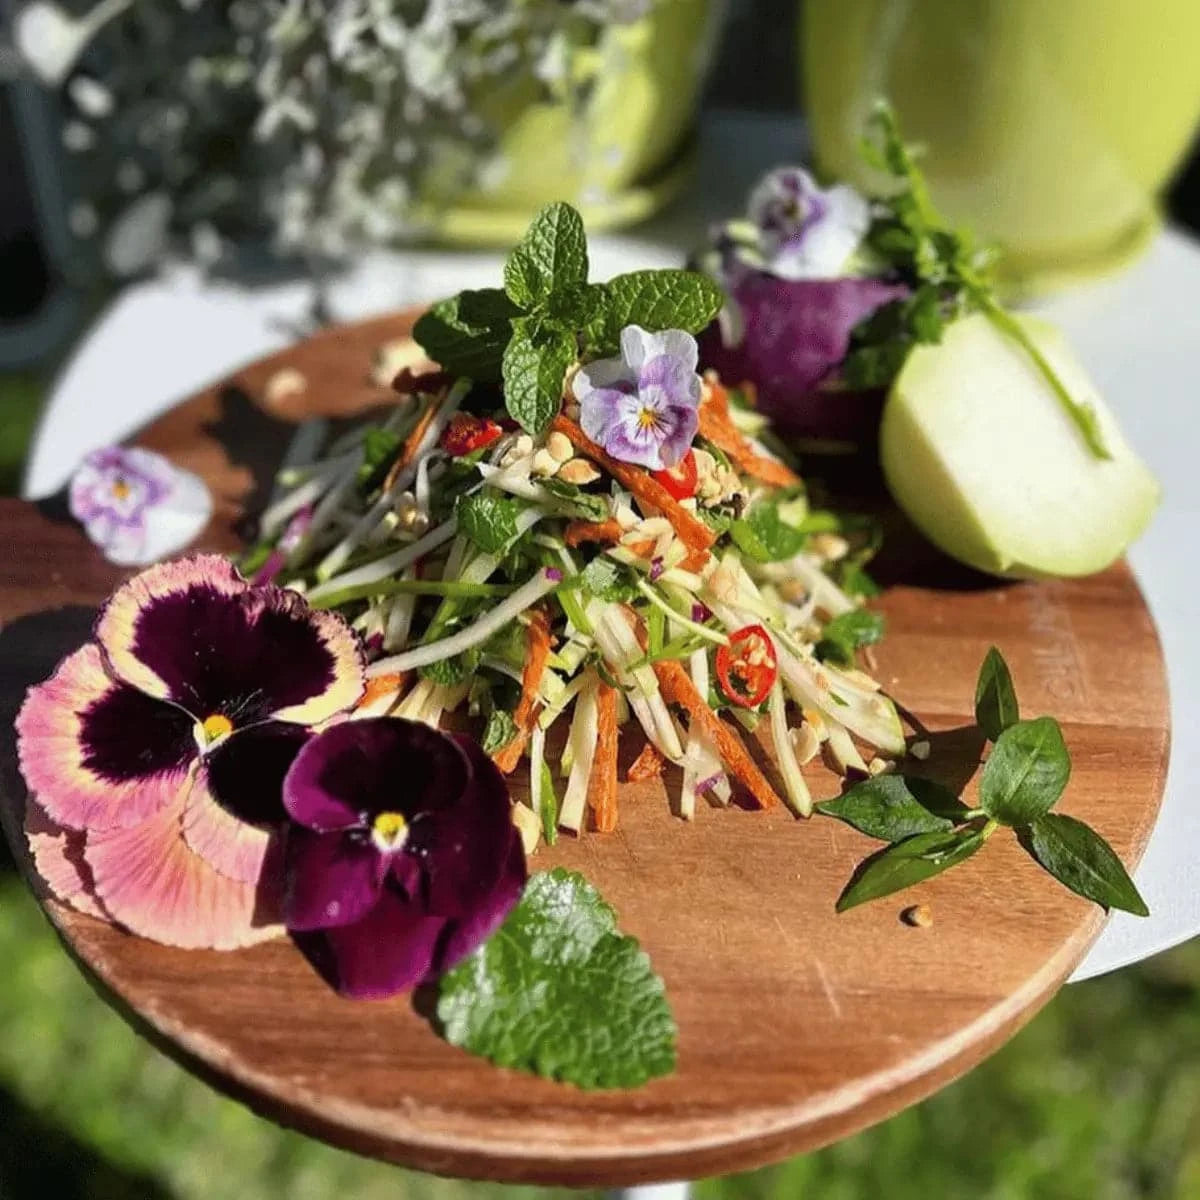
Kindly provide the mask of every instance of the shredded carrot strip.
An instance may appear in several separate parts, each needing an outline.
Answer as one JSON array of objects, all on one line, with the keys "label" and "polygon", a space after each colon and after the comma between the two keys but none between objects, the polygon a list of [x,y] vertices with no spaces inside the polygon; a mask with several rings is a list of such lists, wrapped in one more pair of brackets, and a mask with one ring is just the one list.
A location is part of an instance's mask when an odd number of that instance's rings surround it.
[{"label": "shredded carrot strip", "polygon": [[566,528],[564,539],[567,546],[574,548],[589,542],[618,542],[623,532],[619,523],[614,517],[600,522],[581,521],[571,521]]},{"label": "shredded carrot strip", "polygon": [[708,707],[707,700],[700,695],[683,666],[676,660],[664,660],[653,663],[653,668],[665,696],[669,702],[679,704],[716,746],[722,760],[728,768],[746,787],[763,809],[779,804],[779,798],[746,749],[738,735]]},{"label": "shredded carrot strip", "polygon": [[389,491],[399,476],[414,460],[418,452],[420,445],[444,402],[444,396],[431,401],[427,404],[413,429],[406,439],[400,454],[390,468],[382,486],[384,492]]},{"label": "shredded carrot strip", "polygon": [[637,557],[642,558],[648,558],[652,555],[656,542],[654,539],[644,539],[625,545],[625,549]]},{"label": "shredded carrot strip", "polygon": [[783,487],[794,486],[800,482],[799,477],[783,463],[757,453],[734,424],[729,408],[728,392],[716,379],[708,378],[699,409],[699,434],[723,451],[734,463],[741,472],[772,486]]},{"label": "shredded carrot strip", "polygon": [[597,742],[588,791],[588,804],[592,811],[595,828],[600,832],[612,832],[618,824],[617,799],[618,784],[617,769],[618,735],[616,689],[602,682],[597,689],[598,723]]},{"label": "shredded carrot strip", "polygon": [[363,694],[355,705],[355,709],[360,709],[368,706],[375,701],[386,695],[399,693],[403,688],[409,676],[410,672],[398,672],[383,675],[368,679]]},{"label": "shredded carrot strip", "polygon": [[641,782],[661,776],[664,766],[664,759],[653,743],[647,742],[635,760],[630,766],[627,772],[627,779],[631,782]]},{"label": "shredded carrot strip", "polygon": [[658,510],[670,523],[684,544],[694,551],[708,551],[716,541],[716,533],[681,505],[677,500],[643,468],[618,461],[610,456],[587,436],[576,422],[561,413],[554,420],[551,428],[566,435],[580,453],[591,459],[602,467],[640,500]]},{"label": "shredded carrot strip", "polygon": [[527,654],[522,673],[521,695],[513,715],[518,733],[512,740],[492,755],[494,761],[503,773],[509,774],[517,767],[531,733],[539,705],[537,698],[551,648],[549,622],[544,612],[539,610],[533,613],[528,628]]}]

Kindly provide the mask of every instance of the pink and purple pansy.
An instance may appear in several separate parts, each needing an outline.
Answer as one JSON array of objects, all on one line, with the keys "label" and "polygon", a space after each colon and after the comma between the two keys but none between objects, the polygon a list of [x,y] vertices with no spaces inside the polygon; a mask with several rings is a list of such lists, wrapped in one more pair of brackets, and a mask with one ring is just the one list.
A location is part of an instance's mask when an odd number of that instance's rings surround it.
[{"label": "pink and purple pansy", "polygon": [[69,486],[69,505],[72,515],[82,524],[89,538],[112,563],[128,566],[149,564],[182,550],[202,532],[212,515],[212,498],[201,478],[175,466],[163,457],[142,448],[108,447],[89,454],[75,471]]},{"label": "pink and purple pansy", "polygon": [[580,368],[573,380],[573,394],[580,404],[580,422],[585,433],[615,459],[654,470],[663,470],[677,465],[689,451],[698,428],[701,381],[696,372],[699,351],[694,337],[680,329],[651,333],[634,324],[621,331],[621,357],[592,362]]},{"label": "pink and purple pansy", "polygon": [[283,802],[293,822],[287,832],[284,922],[317,957],[331,958],[335,986],[353,998],[386,998],[438,976],[479,946],[501,923],[520,897],[526,878],[525,859],[503,775],[475,741],[398,718],[382,717],[342,722],[314,736],[298,754],[284,781]]},{"label": "pink and purple pansy", "polygon": [[223,556],[200,555],[153,567],[123,584],[100,611],[93,641],[66,657],[49,680],[31,689],[16,721],[21,769],[30,791],[27,831],[40,874],[59,897],[85,910],[97,911],[141,936],[181,947],[235,948],[278,933],[283,778],[311,729],[353,706],[364,689],[364,664],[358,637],[334,614],[312,611],[298,595],[275,587],[252,587]]}]

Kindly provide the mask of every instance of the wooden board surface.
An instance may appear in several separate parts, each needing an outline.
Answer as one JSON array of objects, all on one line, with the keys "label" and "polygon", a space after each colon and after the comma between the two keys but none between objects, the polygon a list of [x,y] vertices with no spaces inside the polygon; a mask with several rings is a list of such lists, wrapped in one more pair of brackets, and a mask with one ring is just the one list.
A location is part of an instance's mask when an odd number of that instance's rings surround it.
[{"label": "wooden board surface", "polygon": [[[665,978],[680,1028],[678,1073],[634,1092],[587,1093],[495,1068],[443,1043],[430,1028],[426,997],[353,1004],[328,991],[288,941],[230,954],[182,952],[144,942],[42,898],[66,945],[116,1006],[167,1051],[257,1111],[341,1146],[431,1171],[512,1181],[614,1184],[710,1175],[760,1164],[843,1137],[931,1093],[993,1051],[1053,995],[1099,931],[1103,915],[1038,870],[1002,830],[972,862],[901,897],[835,915],[832,904],[856,864],[877,844],[832,820],[794,821],[785,814],[702,808],[690,825],[674,818],[662,785],[623,786],[619,832],[567,839],[535,856],[534,868],[562,864],[583,871],[609,899]],[[970,719],[975,670],[991,643],[1009,658],[1025,714],[1052,713],[1062,720],[1075,771],[1061,808],[1094,824],[1130,865],[1141,856],[1160,802],[1169,742],[1164,672],[1155,630],[1124,564],[1086,581],[1002,586],[959,571],[924,549],[893,559],[882,607],[890,621],[877,672],[889,690],[933,732],[928,774],[958,784],[974,771],[981,748]],[[346,417],[387,399],[367,378],[372,349],[409,328],[398,315],[321,335],[206,391],[145,431],[140,440],[208,477],[218,502],[207,544],[232,547],[242,512],[260,502],[295,420],[315,410]],[[11,728],[23,691],[87,636],[92,609],[118,580],[53,501],[34,506],[8,500],[0,504],[8,544],[0,565],[0,783],[5,832],[24,863],[20,821],[25,791],[16,770]],[[262,398],[266,382],[284,364],[307,376],[308,389],[270,412]],[[898,913],[917,900],[931,906],[933,927],[909,928]],[[817,798],[835,794],[839,781],[816,764],[807,772]]]}]

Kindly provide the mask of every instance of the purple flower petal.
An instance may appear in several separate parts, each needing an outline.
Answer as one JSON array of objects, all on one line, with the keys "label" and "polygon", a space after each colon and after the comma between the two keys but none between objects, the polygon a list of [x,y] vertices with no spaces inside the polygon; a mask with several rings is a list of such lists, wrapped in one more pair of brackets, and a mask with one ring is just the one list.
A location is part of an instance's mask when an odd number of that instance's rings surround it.
[{"label": "purple flower petal", "polygon": [[385,999],[416,986],[430,976],[446,924],[445,917],[427,915],[414,903],[408,902],[389,888],[384,888],[376,905],[362,920],[350,925],[327,929],[323,936],[335,963],[336,986],[342,994],[355,999]]},{"label": "purple flower petal", "polygon": [[296,824],[288,829],[286,844],[286,887],[284,905],[285,924],[292,930],[306,931],[351,924],[363,919],[378,904],[389,859],[375,847],[368,836],[351,833],[317,833]]}]

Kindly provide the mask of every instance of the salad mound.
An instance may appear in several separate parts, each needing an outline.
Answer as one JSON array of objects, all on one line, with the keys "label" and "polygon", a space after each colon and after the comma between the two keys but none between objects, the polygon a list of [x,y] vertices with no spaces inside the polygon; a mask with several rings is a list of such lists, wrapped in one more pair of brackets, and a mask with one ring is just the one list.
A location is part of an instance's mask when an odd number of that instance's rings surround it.
[{"label": "salad mound", "polygon": [[[683,329],[649,331],[632,323],[621,330],[619,357],[598,360],[582,353],[559,377],[556,411],[533,433],[518,425],[495,385],[441,369],[397,378],[400,403],[383,421],[363,425],[327,448],[321,459],[283,473],[284,494],[261,517],[263,540],[243,565],[247,571],[302,593],[314,609],[335,609],[360,633],[368,653],[368,687],[359,709],[438,725],[453,712],[483,721],[482,745],[504,774],[528,770],[528,799],[513,809],[528,850],[560,831],[611,830],[618,824],[618,740],[636,729],[647,742],[629,777],[651,778],[669,761],[684,771],[676,811],[690,820],[699,798],[725,806],[738,786],[758,808],[783,802],[799,816],[813,811],[801,767],[820,752],[841,772],[877,773],[905,750],[897,708],[871,677],[853,665],[855,649],[879,639],[882,620],[860,607],[875,536],[870,522],[811,508],[802,482],[744,393],[726,388],[714,372],[696,375],[696,341]],[[762,773],[742,739],[766,721],[782,788]],[[547,752],[547,735],[561,721],[569,731],[558,763]],[[868,765],[857,742],[879,751]]]}]

